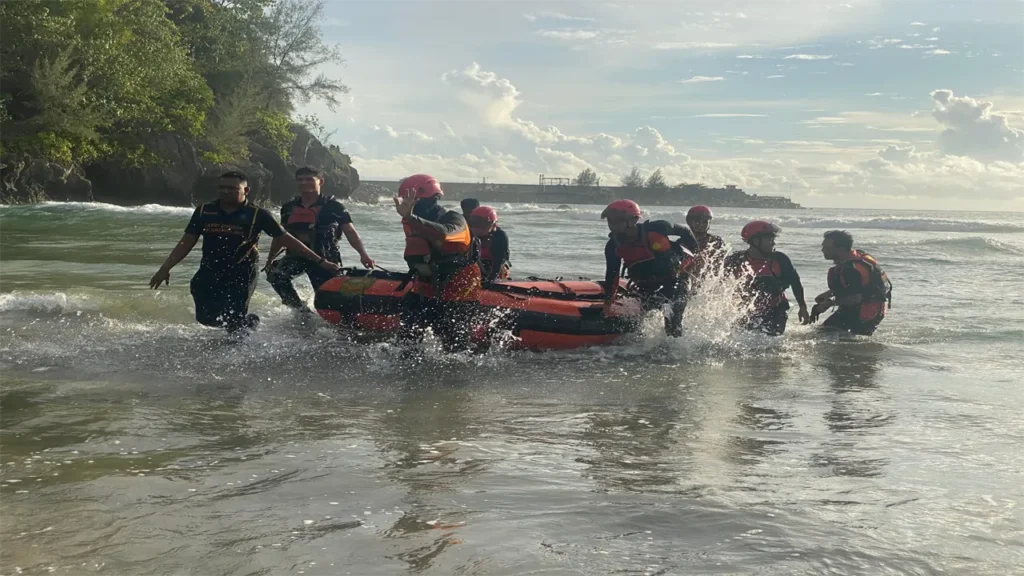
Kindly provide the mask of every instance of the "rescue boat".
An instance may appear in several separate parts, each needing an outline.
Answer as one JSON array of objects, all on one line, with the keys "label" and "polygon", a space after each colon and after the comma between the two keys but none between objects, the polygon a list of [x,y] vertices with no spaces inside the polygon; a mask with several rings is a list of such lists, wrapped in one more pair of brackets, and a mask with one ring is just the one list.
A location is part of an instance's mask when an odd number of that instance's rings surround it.
[{"label": "rescue boat", "polygon": [[[620,280],[620,294],[607,315],[602,312],[604,296],[603,282],[584,280],[568,281],[531,278],[524,280],[506,280],[494,282],[478,292],[479,319],[473,329],[473,340],[478,343],[484,341],[494,326],[510,331],[514,338],[510,348],[536,350],[565,350],[612,343],[624,335],[638,330],[644,313],[639,299],[625,293],[626,284]],[[319,315],[329,323],[355,329],[366,333],[393,334],[399,331],[402,301],[413,289],[415,281],[408,281],[405,274],[347,268],[339,275],[325,282],[315,294],[314,305]],[[419,293],[430,296],[430,285],[418,288]]]}]

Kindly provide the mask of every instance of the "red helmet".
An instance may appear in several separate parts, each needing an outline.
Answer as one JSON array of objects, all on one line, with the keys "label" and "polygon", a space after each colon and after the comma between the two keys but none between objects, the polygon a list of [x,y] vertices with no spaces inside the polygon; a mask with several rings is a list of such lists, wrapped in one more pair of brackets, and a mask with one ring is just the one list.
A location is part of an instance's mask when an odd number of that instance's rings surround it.
[{"label": "red helmet", "polygon": [[498,215],[494,208],[487,206],[481,206],[476,208],[471,212],[470,217],[478,217],[486,220],[493,225],[498,221]]},{"label": "red helmet", "polygon": [[601,218],[604,219],[608,217],[610,212],[619,212],[630,216],[634,216],[638,218],[641,216],[641,210],[638,204],[631,200],[625,199],[621,199],[613,202],[608,205],[601,214]]},{"label": "red helmet", "polygon": [[405,198],[411,197],[420,198],[431,198],[443,195],[443,191],[439,182],[432,176],[425,174],[415,174],[404,179],[399,186],[399,196]]},{"label": "red helmet", "polygon": [[756,220],[750,222],[743,227],[741,231],[741,237],[743,241],[748,242],[757,237],[763,235],[777,235],[781,233],[781,229],[776,224],[761,220]]},{"label": "red helmet", "polygon": [[697,205],[690,208],[686,215],[686,220],[690,220],[698,216],[705,216],[709,219],[713,218],[712,212],[710,208],[704,205]]}]

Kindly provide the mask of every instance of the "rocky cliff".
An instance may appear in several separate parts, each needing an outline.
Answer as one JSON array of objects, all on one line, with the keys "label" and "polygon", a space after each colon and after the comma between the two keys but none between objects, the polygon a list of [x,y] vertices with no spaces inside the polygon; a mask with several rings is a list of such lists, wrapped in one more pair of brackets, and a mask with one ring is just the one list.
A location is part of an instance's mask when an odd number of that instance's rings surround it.
[{"label": "rocky cliff", "polygon": [[294,170],[302,166],[310,166],[325,172],[324,193],[347,199],[359,185],[359,175],[347,156],[335,146],[325,146],[304,128],[296,125],[290,128],[295,137],[287,157],[255,143],[249,144],[248,159],[228,164],[205,163],[193,142],[174,134],[163,134],[148,146],[160,159],[160,164],[142,167],[129,167],[110,162],[65,166],[41,158],[11,156],[0,159],[0,203],[17,203],[45,201],[96,201],[128,206],[154,203],[173,206],[190,206],[216,197],[216,183],[218,175],[229,170],[241,170],[249,176],[250,197],[258,202],[282,203],[295,195]]}]

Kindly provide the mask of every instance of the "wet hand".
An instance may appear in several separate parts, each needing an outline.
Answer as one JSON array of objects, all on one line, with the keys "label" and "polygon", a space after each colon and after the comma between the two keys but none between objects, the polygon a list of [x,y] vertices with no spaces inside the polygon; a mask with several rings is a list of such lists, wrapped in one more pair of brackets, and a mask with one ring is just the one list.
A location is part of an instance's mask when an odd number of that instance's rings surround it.
[{"label": "wet hand", "polygon": [[802,306],[799,308],[798,317],[802,324],[808,324],[810,321],[810,316],[808,310],[806,306]]},{"label": "wet hand", "polygon": [[824,313],[827,309],[827,302],[820,302],[813,307],[812,307],[810,315],[806,323],[813,323],[817,321],[822,313]]},{"label": "wet hand", "polygon": [[411,215],[417,200],[415,197],[409,197],[403,198],[395,197],[394,199],[396,211],[403,219],[408,217]]},{"label": "wet hand", "polygon": [[169,285],[169,271],[162,268],[150,279],[149,285],[152,289],[156,289],[162,284]]},{"label": "wet hand", "polygon": [[338,274],[343,270],[338,264],[325,260],[320,264],[321,268],[333,274]]},{"label": "wet hand", "polygon": [[369,269],[373,269],[375,266],[375,262],[372,258],[365,254],[361,255],[361,263],[365,268]]}]

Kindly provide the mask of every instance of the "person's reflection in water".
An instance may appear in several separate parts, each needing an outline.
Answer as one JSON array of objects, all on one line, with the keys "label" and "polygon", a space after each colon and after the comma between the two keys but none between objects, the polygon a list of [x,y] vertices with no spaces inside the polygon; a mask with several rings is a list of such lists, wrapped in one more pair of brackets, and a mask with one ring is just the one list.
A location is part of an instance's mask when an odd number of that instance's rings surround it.
[{"label": "person's reflection in water", "polygon": [[729,436],[725,457],[735,464],[743,466],[752,466],[764,461],[781,451],[786,443],[776,434],[792,426],[792,414],[766,406],[770,401],[786,376],[784,361],[780,359],[762,359],[738,366],[746,373],[737,381],[751,383],[742,397],[737,399],[737,412],[733,421],[743,432]]},{"label": "person's reflection in water", "polygon": [[886,459],[855,456],[866,452],[864,445],[870,442],[870,436],[881,428],[892,425],[896,413],[889,406],[889,398],[879,387],[877,380],[879,369],[880,353],[885,347],[874,343],[855,344],[848,342],[836,342],[826,346],[822,365],[831,380],[832,407],[824,416],[826,424],[833,436],[824,446],[823,452],[815,457],[813,465],[827,469],[831,476],[871,477],[883,474],[882,468],[888,463]]},{"label": "person's reflection in water", "polygon": [[411,539],[412,547],[403,543],[398,553],[388,556],[406,562],[412,572],[427,569],[444,550],[461,542],[458,536],[459,529],[467,525],[469,511],[452,504],[453,496],[461,486],[489,467],[486,459],[459,456],[461,443],[472,439],[472,435],[481,428],[484,414],[474,403],[474,393],[466,387],[473,379],[463,371],[440,370],[412,373],[396,386],[396,397],[381,410],[374,435],[389,478],[407,489],[403,507],[404,514],[384,532],[387,537],[400,540]]},{"label": "person's reflection in water", "polygon": [[[676,493],[685,490],[683,479],[692,471],[692,454],[684,449],[686,445],[680,437],[691,432],[699,403],[685,399],[688,388],[680,386],[675,376],[650,374],[641,377],[633,376],[633,382],[649,381],[650,385],[634,392],[626,405],[591,407],[588,424],[579,434],[580,442],[592,449],[592,456],[579,456],[576,461],[589,466],[583,473],[597,484],[597,490],[604,492],[621,490],[647,493],[656,492]],[[658,367],[645,367],[645,371],[656,371]]]}]

